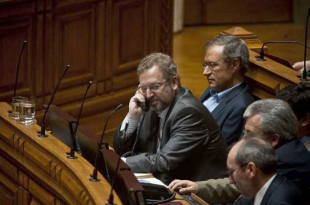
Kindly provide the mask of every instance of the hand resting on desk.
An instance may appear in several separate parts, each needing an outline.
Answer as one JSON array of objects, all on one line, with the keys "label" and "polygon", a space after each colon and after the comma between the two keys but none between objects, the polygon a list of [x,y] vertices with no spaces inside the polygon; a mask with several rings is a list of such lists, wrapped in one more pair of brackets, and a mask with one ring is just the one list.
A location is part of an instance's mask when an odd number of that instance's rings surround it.
[{"label": "hand resting on desk", "polygon": [[[297,62],[293,64],[293,68],[298,71],[303,72],[304,66],[304,61],[299,61],[301,62]],[[310,60],[308,61],[306,61],[306,70],[309,71],[310,69]]]},{"label": "hand resting on desk", "polygon": [[198,184],[192,181],[186,180],[173,180],[169,185],[168,187],[172,190],[177,192],[181,194],[197,193],[198,189]]}]

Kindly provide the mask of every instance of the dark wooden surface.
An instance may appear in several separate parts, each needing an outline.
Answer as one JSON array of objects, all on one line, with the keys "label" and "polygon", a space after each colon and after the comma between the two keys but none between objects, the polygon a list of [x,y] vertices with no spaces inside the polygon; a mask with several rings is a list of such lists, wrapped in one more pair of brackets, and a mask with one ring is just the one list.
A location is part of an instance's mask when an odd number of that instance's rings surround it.
[{"label": "dark wooden surface", "polygon": [[[27,126],[19,124],[14,120],[8,117],[8,110],[12,107],[5,102],[0,102],[0,172],[0,198],[1,204],[11,205],[42,204],[58,205],[71,204],[77,204],[94,205],[103,203],[108,199],[111,189],[110,185],[99,172],[97,177],[102,180],[99,182],[92,182],[88,179],[93,170],[93,166],[82,157],[77,154],[78,159],[67,159],[66,154],[70,148],[50,134],[45,138],[41,138],[37,136],[36,131],[41,129],[37,124]],[[114,193],[114,199],[116,204],[121,204],[119,197]]]}]

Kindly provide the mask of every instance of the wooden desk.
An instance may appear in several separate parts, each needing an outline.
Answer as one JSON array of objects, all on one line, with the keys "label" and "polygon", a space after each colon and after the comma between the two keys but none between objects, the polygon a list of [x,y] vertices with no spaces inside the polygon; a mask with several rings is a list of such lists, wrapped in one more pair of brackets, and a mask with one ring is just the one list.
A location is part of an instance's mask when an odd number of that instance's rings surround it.
[{"label": "wooden desk", "polygon": [[[93,166],[82,157],[80,156],[76,159],[68,159],[65,154],[70,148],[50,134],[45,138],[37,137],[36,132],[41,128],[37,125],[31,125],[27,126],[19,124],[8,117],[8,111],[12,107],[6,103],[0,101],[0,197],[1,204],[50,204],[54,205],[69,204],[85,204],[90,205],[103,204],[108,198],[111,188],[108,182],[99,173],[99,177],[103,180],[99,182],[90,182],[88,179],[93,170]],[[122,204],[118,196],[114,193],[114,200],[116,204]]]},{"label": "wooden desk", "polygon": [[[93,171],[93,166],[83,157],[76,153],[77,159],[68,159],[65,154],[71,149],[51,134],[46,138],[41,138],[36,135],[36,131],[40,130],[39,125],[33,125],[27,126],[19,124],[8,117],[8,111],[12,107],[6,103],[0,101],[0,196],[1,204],[50,204],[54,205],[71,204],[85,204],[89,205],[98,204],[104,204],[108,199],[111,188],[109,184],[99,172],[98,174],[99,182],[91,182],[88,180],[89,176]],[[111,163],[111,170],[115,170],[115,165],[117,154],[111,150],[105,150],[106,157],[109,157],[108,163]],[[125,164],[120,166],[119,172],[123,180],[128,179],[128,175],[133,176],[130,169],[124,169]],[[173,204],[180,204],[189,205],[189,203],[177,194]],[[119,196],[114,192],[114,203],[118,205],[122,204]],[[137,179],[132,179],[124,183],[124,187],[128,186],[132,187],[132,181]],[[197,202],[200,200],[200,204],[207,204],[197,197],[193,196]],[[134,190],[141,190],[137,186]]]}]

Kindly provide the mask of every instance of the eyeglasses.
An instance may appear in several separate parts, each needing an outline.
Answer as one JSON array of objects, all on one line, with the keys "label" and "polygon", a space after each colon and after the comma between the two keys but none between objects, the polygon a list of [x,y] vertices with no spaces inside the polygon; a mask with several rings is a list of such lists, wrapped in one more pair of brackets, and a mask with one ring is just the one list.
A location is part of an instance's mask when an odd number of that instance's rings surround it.
[{"label": "eyeglasses", "polygon": [[219,65],[218,63],[214,62],[204,62],[202,65],[203,69],[206,69],[207,67],[212,71],[216,70],[215,67]]},{"label": "eyeglasses", "polygon": [[232,177],[233,173],[237,170],[242,168],[248,164],[249,163],[246,163],[242,165],[237,168],[232,170],[228,170],[228,176],[231,177]]},{"label": "eyeglasses", "polygon": [[140,86],[139,84],[138,90],[144,94],[147,92],[147,89],[151,90],[149,91],[155,92],[159,90],[162,86],[163,85],[169,80],[167,80],[165,81],[160,83],[156,83],[152,84],[149,86]]}]

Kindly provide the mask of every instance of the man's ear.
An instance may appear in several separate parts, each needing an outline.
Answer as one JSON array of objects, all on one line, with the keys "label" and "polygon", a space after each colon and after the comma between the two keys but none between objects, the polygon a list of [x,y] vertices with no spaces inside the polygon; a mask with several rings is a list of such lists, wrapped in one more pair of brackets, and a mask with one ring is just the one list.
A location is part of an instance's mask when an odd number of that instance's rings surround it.
[{"label": "man's ear", "polygon": [[238,72],[240,68],[240,60],[237,58],[236,58],[231,62],[230,66],[232,67],[233,71],[234,72]]},{"label": "man's ear", "polygon": [[310,113],[307,113],[301,120],[301,125],[302,127],[306,127],[310,126]]},{"label": "man's ear", "polygon": [[179,77],[177,76],[173,76],[172,81],[174,91],[175,90],[179,89],[178,88],[179,82]]},{"label": "man's ear", "polygon": [[280,138],[279,134],[274,134],[270,137],[270,141],[269,139],[271,145],[275,148],[276,147],[280,144]]},{"label": "man's ear", "polygon": [[249,178],[250,179],[256,178],[255,177],[257,174],[257,168],[255,164],[256,163],[251,162],[250,161],[246,167],[246,173]]}]

